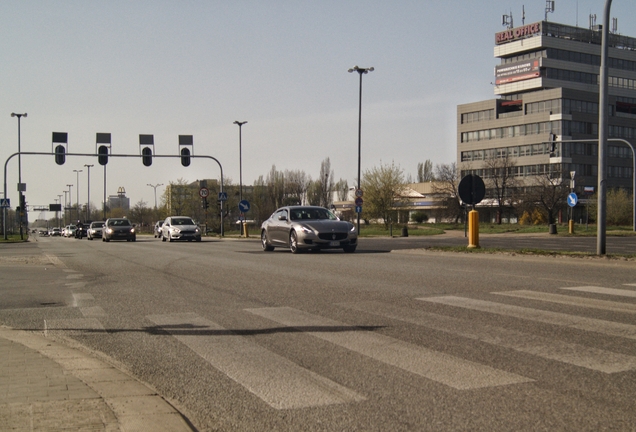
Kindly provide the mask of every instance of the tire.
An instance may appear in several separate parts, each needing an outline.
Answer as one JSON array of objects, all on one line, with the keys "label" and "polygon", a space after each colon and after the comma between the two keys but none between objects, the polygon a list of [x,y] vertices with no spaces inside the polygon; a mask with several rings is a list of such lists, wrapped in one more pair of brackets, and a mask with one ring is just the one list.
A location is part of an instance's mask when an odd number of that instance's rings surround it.
[{"label": "tire", "polygon": [[111,240],[107,238],[103,241],[109,242]]},{"label": "tire", "polygon": [[171,237],[169,238],[168,239],[169,242],[173,242],[173,240]]},{"label": "tire", "polygon": [[290,250],[293,254],[297,254],[301,253],[301,250],[298,246],[298,241],[296,232],[293,229],[290,233],[289,242],[289,246]]},{"label": "tire", "polygon": [[161,239],[164,243],[166,240],[166,238],[162,236]]},{"label": "tire", "polygon": [[354,253],[356,249],[357,246],[345,246],[343,249],[344,252],[347,253]]},{"label": "tire", "polygon": [[269,252],[274,250],[274,247],[267,241],[266,234],[265,230],[262,230],[261,235],[261,241],[262,247],[264,251]]}]

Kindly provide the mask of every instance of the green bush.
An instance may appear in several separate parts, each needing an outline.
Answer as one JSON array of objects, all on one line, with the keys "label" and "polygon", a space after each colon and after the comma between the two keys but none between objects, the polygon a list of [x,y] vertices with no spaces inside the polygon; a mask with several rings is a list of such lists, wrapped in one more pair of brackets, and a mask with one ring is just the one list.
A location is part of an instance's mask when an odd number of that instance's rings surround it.
[{"label": "green bush", "polygon": [[428,221],[429,218],[428,217],[424,212],[416,211],[418,212],[414,212],[411,216],[411,220],[412,220],[420,224]]}]

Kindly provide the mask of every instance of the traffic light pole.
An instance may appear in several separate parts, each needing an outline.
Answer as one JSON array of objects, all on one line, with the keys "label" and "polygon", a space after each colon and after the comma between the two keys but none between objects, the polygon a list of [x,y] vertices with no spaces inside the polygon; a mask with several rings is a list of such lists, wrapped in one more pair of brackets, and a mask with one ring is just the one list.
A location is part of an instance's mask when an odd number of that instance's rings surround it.
[{"label": "traffic light pole", "polygon": [[[4,167],[4,198],[7,199],[7,169],[9,161],[15,156],[28,155],[40,155],[51,156],[55,158],[56,154],[55,152],[50,153],[46,152],[17,152],[9,156],[5,162]],[[206,155],[189,155],[190,158],[210,159],[215,161],[218,165],[220,170],[220,192],[223,193],[223,169],[219,160],[212,156]],[[137,154],[109,154],[108,157],[123,158],[141,158],[144,156]],[[89,153],[65,153],[65,156],[99,157],[99,154]],[[7,241],[6,218],[6,207],[3,207],[3,238]],[[152,158],[181,158],[183,155],[153,155]],[[224,236],[223,213],[223,201],[221,201],[221,236]]]}]

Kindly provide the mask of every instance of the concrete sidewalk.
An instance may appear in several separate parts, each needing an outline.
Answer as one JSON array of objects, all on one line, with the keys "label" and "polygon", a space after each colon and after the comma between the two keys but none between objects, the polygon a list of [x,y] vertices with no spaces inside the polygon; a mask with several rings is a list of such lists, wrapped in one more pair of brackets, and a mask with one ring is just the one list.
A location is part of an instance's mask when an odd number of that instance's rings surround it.
[{"label": "concrete sidewalk", "polygon": [[0,327],[0,431],[48,431],[52,430],[129,431],[195,431],[180,414],[154,391],[135,379],[93,356],[51,340],[40,334]]}]

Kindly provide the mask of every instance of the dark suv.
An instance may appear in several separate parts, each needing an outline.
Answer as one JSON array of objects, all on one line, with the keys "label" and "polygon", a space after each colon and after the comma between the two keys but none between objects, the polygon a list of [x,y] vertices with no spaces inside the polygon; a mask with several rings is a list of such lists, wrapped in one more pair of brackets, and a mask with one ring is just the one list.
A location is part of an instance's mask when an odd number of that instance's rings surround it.
[{"label": "dark suv", "polygon": [[124,218],[110,218],[105,221],[102,233],[102,241],[119,240],[136,241],[136,235],[134,227],[128,219]]}]

